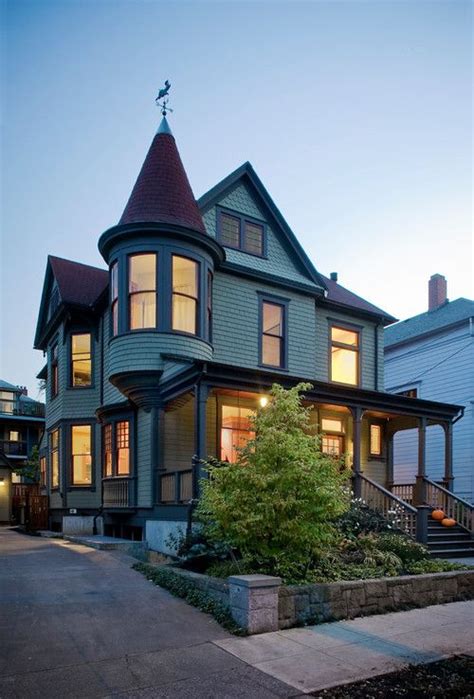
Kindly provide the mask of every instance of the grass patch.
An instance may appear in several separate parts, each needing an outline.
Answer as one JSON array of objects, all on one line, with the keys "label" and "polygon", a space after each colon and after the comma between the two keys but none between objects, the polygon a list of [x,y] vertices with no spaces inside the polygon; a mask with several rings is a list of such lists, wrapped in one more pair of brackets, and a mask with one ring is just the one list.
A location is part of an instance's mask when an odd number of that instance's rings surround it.
[{"label": "grass patch", "polygon": [[206,613],[210,614],[219,624],[232,633],[236,635],[246,635],[246,631],[236,624],[231,615],[229,608],[223,604],[215,600],[209,595],[197,589],[191,581],[164,566],[156,567],[146,563],[138,562],[131,567],[141,573],[149,580],[155,584],[167,590],[172,594],[183,599],[191,605]]}]

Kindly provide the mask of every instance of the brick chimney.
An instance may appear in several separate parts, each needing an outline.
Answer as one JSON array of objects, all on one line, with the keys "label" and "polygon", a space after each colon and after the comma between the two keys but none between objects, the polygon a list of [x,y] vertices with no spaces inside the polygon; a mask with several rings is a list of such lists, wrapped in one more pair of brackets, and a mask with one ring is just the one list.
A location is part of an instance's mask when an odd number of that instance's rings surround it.
[{"label": "brick chimney", "polygon": [[439,274],[433,274],[429,281],[429,311],[435,310],[446,303],[448,301],[447,296],[447,283],[445,277]]}]

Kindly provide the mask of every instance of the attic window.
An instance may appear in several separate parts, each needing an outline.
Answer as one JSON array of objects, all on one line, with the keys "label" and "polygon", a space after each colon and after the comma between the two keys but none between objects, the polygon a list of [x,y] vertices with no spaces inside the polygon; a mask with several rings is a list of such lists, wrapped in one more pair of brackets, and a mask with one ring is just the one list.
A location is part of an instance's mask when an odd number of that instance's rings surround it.
[{"label": "attic window", "polygon": [[240,250],[247,253],[259,256],[264,256],[265,242],[265,228],[264,224],[234,212],[230,213],[219,210],[218,217],[218,239],[223,246]]}]

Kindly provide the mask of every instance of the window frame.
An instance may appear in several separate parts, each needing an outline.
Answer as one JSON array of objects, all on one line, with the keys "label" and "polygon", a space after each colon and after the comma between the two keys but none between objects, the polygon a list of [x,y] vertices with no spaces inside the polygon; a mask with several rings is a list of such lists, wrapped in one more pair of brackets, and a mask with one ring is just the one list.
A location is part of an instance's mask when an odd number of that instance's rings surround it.
[{"label": "window frame", "polygon": [[[240,404],[239,399],[223,395],[218,397],[217,406],[217,439],[216,450],[219,461],[222,457],[222,434],[223,428],[234,432],[233,428],[223,427],[222,423],[223,411],[224,406],[237,409],[247,409],[257,413],[258,408],[256,405],[254,408],[247,404]],[[241,432],[247,432],[250,434],[255,434],[250,430],[234,430]],[[227,463],[236,463],[231,461],[230,461]]]},{"label": "window frame", "polygon": [[[190,337],[196,337],[201,338],[203,334],[201,326],[201,300],[202,296],[201,279],[202,266],[201,261],[189,255],[171,249],[169,267],[170,277],[169,287],[170,309],[170,316],[169,320],[170,328],[170,332],[177,334],[181,334]],[[173,288],[174,283],[173,278],[173,261],[175,257],[187,260],[196,265],[196,286],[197,296],[193,297],[187,294],[180,292],[175,292]],[[173,302],[175,295],[183,297],[195,301],[195,333],[173,328]]]},{"label": "window frame", "polygon": [[[51,492],[60,490],[61,482],[61,463],[60,459],[61,451],[61,429],[59,425],[49,432],[49,464],[50,488]],[[57,454],[57,484],[55,484],[55,480],[53,476],[53,454]],[[53,435],[57,434],[57,446],[53,448]]]},{"label": "window frame", "polygon": [[[93,388],[95,383],[94,378],[94,344],[95,338],[93,333],[90,328],[84,329],[78,328],[71,331],[68,335],[68,388],[74,390],[85,390]],[[86,385],[74,385],[73,380],[73,335],[89,335],[90,339],[90,364],[91,368],[90,373],[90,383]]]},{"label": "window frame", "polygon": [[[357,388],[361,388],[362,370],[362,338],[363,326],[357,325],[336,319],[332,319],[328,318],[328,378],[330,383],[343,386],[350,386]],[[332,352],[332,347],[336,347],[350,351],[355,352],[357,357],[356,366],[356,383],[350,383],[336,380],[332,378],[333,369]],[[340,330],[356,333],[358,337],[357,347],[344,343],[332,340],[332,331],[334,327]]]},{"label": "window frame", "polygon": [[[120,272],[119,259],[117,258],[110,264],[110,275],[109,279],[110,283],[110,336],[114,337],[120,334]],[[113,280],[115,276],[116,282],[116,296],[114,296],[114,289]],[[115,328],[114,317],[115,307],[116,309],[116,326]]]},{"label": "window frame", "polygon": [[58,396],[59,392],[59,342],[56,338],[51,345],[50,354],[51,377],[50,386],[50,398],[54,399]]},{"label": "window frame", "polygon": [[[128,415],[121,415],[107,420],[102,424],[101,439],[102,437],[101,460],[101,474],[102,480],[121,479],[129,479],[133,477],[134,473],[134,420],[132,416]],[[127,474],[118,474],[118,452],[119,448],[117,445],[117,425],[124,422],[128,422],[128,450],[129,456],[128,460],[129,466],[129,470]],[[106,451],[105,430],[111,429],[111,474],[107,476],[105,468],[106,463],[105,459]]]},{"label": "window frame", "polygon": [[[343,417],[337,417],[333,415],[325,414],[319,416],[320,427],[319,432],[321,439],[320,447],[321,453],[335,458],[340,459],[344,456],[346,448],[346,424]],[[337,438],[339,442],[341,451],[339,455],[336,455],[323,451],[322,444],[323,439],[325,436],[331,438]],[[323,430],[323,420],[327,420],[340,421],[341,430]]]},{"label": "window frame", "polygon": [[40,482],[40,488],[47,488],[47,459],[45,454],[39,456],[39,460]]},{"label": "window frame", "polygon": [[[157,331],[159,326],[158,324],[159,318],[159,274],[160,254],[158,250],[140,250],[126,254],[126,275],[125,286],[127,303],[126,304],[127,332],[131,333]],[[130,272],[132,258],[147,255],[153,255],[155,258],[155,270],[154,289],[148,289],[135,292],[130,292],[130,281],[131,277]],[[149,294],[154,294],[155,314],[153,326],[131,328],[131,296],[144,293]],[[119,319],[118,324],[119,327]]]},{"label": "window frame", "polygon": [[[216,225],[217,240],[224,247],[242,252],[246,254],[265,259],[267,259],[267,226],[266,222],[256,218],[233,210],[218,206],[216,209],[217,220]],[[223,242],[222,229],[222,216],[228,216],[239,221],[239,246],[229,245]],[[245,223],[247,222],[252,225],[256,225],[262,227],[262,252],[258,253],[246,249],[245,245],[246,241],[246,236]]]},{"label": "window frame", "polygon": [[[287,372],[288,368],[288,327],[289,305],[290,301],[289,299],[262,292],[257,292],[258,298],[258,365],[263,368]],[[274,336],[278,337],[282,340],[281,345],[281,366],[263,363],[263,337],[268,334],[263,332],[263,307],[265,303],[276,306],[280,306],[283,312],[282,316],[283,336]]]},{"label": "window frame", "polygon": [[[94,424],[89,421],[82,421],[78,421],[70,422],[68,432],[68,446],[69,468],[69,489],[78,490],[78,489],[91,490],[94,486],[94,480],[95,461],[94,457],[95,453],[95,437]],[[90,483],[74,483],[74,465],[73,442],[73,427],[89,427],[90,431],[90,446],[91,468],[91,476]]]},{"label": "window frame", "polygon": [[[376,420],[369,420],[368,425],[368,459],[372,460],[385,461],[387,452],[386,451],[386,443],[385,424],[380,421]],[[372,452],[372,427],[378,427],[380,430],[380,453],[378,454]]]}]

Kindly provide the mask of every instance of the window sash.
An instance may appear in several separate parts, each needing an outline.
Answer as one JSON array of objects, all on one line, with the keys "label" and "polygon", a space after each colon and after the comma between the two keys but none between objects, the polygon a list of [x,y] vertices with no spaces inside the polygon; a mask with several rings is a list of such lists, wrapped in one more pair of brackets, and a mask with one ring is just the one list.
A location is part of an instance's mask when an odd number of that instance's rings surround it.
[{"label": "window sash", "polygon": [[[129,281],[129,324],[130,330],[136,330],[153,328],[157,327],[157,298],[156,300],[157,257],[156,253],[144,253],[140,254],[130,255],[128,259]],[[141,262],[144,265],[140,268]]]},{"label": "window sash", "polygon": [[106,424],[103,428],[103,478],[130,476],[130,420],[120,420]]},{"label": "window sash", "polygon": [[383,437],[382,430],[382,426],[378,424],[370,424],[370,448],[369,452],[371,456],[375,456],[382,457],[382,441]]},{"label": "window sash", "polygon": [[50,433],[50,456],[51,478],[51,489],[59,488],[60,483],[59,462],[59,428]]},{"label": "window sash", "polygon": [[[73,387],[89,387],[92,383],[92,364],[91,337],[91,333],[76,333],[71,335],[71,382]],[[79,347],[80,340],[76,339],[88,337],[88,349]],[[78,344],[75,346],[76,340]]]},{"label": "window sash", "polygon": [[[196,335],[198,326],[199,296],[199,262],[182,256],[172,255],[172,330]],[[180,270],[179,264],[183,265]]]},{"label": "window sash", "polygon": [[92,431],[90,423],[89,425],[71,425],[71,481],[72,485],[90,486],[92,482]]},{"label": "window sash", "polygon": [[236,212],[235,214],[225,211],[219,211],[218,235],[219,240],[223,246],[228,247],[258,256],[264,256],[265,224],[246,217]]},{"label": "window sash", "polygon": [[322,453],[339,458],[343,453],[343,437],[340,435],[327,434],[322,436],[321,441],[321,449]]},{"label": "window sash", "polygon": [[252,431],[249,416],[256,411],[250,408],[232,405],[222,404],[221,409],[220,450],[221,460],[231,463],[236,463],[239,453],[238,449],[244,447],[248,441],[255,438],[255,432]]},{"label": "window sash", "polygon": [[46,457],[42,456],[39,461],[40,465],[40,485],[43,487],[47,486],[46,485]]},{"label": "window sash", "polygon": [[263,246],[264,230],[263,225],[244,220],[244,250],[249,253],[261,256],[263,255]]},{"label": "window sash", "polygon": [[[261,322],[262,326],[261,331],[261,360],[262,364],[279,368],[283,368],[285,364],[285,313],[286,309],[284,305],[264,300],[262,301]],[[276,308],[279,316],[277,321],[273,316]]]},{"label": "window sash", "polygon": [[331,381],[348,385],[359,385],[360,381],[360,334],[358,330],[348,327],[333,325],[330,328],[330,369]]}]

